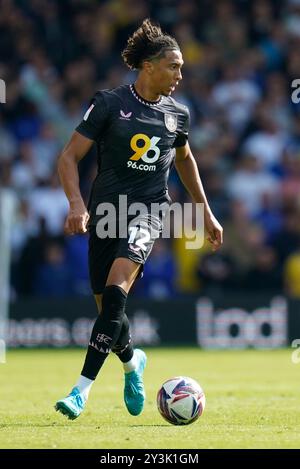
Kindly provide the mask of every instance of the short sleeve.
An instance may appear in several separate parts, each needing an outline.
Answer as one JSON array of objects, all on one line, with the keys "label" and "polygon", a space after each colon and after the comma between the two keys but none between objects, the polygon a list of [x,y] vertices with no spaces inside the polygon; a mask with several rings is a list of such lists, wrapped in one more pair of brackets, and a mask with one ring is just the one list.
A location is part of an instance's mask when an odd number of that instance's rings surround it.
[{"label": "short sleeve", "polygon": [[189,128],[190,124],[190,115],[189,111],[187,107],[186,108],[185,106],[184,111],[180,116],[179,114],[179,126],[177,131],[177,135],[175,141],[173,145],[175,148],[184,146],[186,143],[188,139]]},{"label": "short sleeve", "polygon": [[108,116],[108,108],[103,96],[102,92],[97,92],[92,100],[91,99],[90,105],[85,114],[81,123],[77,126],[76,131],[88,138],[95,141],[98,139],[105,126],[107,122]]}]

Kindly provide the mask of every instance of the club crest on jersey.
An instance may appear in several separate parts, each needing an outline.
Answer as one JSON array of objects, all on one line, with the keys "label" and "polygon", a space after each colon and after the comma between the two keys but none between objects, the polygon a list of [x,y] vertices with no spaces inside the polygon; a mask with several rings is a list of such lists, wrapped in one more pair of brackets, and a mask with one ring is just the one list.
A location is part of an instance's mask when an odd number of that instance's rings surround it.
[{"label": "club crest on jersey", "polygon": [[170,132],[175,132],[177,128],[177,115],[171,114],[164,114],[164,119],[166,127]]}]

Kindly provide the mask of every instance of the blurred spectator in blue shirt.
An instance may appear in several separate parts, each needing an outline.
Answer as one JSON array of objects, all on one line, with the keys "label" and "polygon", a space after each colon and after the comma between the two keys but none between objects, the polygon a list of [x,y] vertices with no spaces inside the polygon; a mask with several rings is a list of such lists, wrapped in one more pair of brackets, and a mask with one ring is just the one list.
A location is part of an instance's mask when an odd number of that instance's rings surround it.
[{"label": "blurred spectator in blue shirt", "polygon": [[151,254],[144,267],[144,277],[142,282],[138,282],[137,285],[136,293],[145,295],[145,296],[157,299],[161,299],[174,296],[175,295],[176,263],[168,245],[167,240],[160,238],[154,244]]},{"label": "blurred spectator in blue shirt", "polygon": [[38,267],[34,286],[36,295],[39,296],[54,297],[58,297],[71,295],[72,291],[71,282],[70,270],[65,258],[63,247],[59,243],[52,242],[46,246],[44,257],[45,257],[44,262]]}]

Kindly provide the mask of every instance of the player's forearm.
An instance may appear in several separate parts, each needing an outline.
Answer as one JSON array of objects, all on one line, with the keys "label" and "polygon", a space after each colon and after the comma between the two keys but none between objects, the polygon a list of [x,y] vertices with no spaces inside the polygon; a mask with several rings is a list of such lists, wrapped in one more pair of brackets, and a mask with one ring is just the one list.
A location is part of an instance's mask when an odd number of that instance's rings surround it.
[{"label": "player's forearm", "polygon": [[175,166],[178,173],[182,182],[187,190],[191,196],[192,200],[197,203],[203,203],[206,211],[211,212],[205,193],[199,173],[197,165],[194,158],[191,153],[184,159],[175,162]]},{"label": "player's forearm", "polygon": [[78,164],[75,158],[67,152],[63,152],[59,158],[58,163],[58,172],[62,186],[71,206],[79,203],[83,203],[83,200],[80,191],[79,181]]}]

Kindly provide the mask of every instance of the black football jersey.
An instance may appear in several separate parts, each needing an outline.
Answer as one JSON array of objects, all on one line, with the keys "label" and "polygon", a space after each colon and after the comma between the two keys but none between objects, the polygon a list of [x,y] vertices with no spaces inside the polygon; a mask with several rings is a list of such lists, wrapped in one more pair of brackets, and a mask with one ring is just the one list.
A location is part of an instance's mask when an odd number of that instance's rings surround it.
[{"label": "black football jersey", "polygon": [[188,138],[189,120],[188,108],[169,97],[162,96],[157,102],[150,102],[145,100],[138,95],[133,85],[123,85],[114,89],[98,91],[92,100],[89,108],[86,112],[82,121],[76,129],[82,135],[96,142],[98,149],[98,173],[93,185],[89,202],[90,224],[97,224],[96,209],[99,203],[106,202],[117,204],[121,194],[127,194],[128,204],[135,202],[141,202],[148,204],[154,202],[170,202],[167,186],[169,171],[174,159],[176,147],[184,146]]}]

